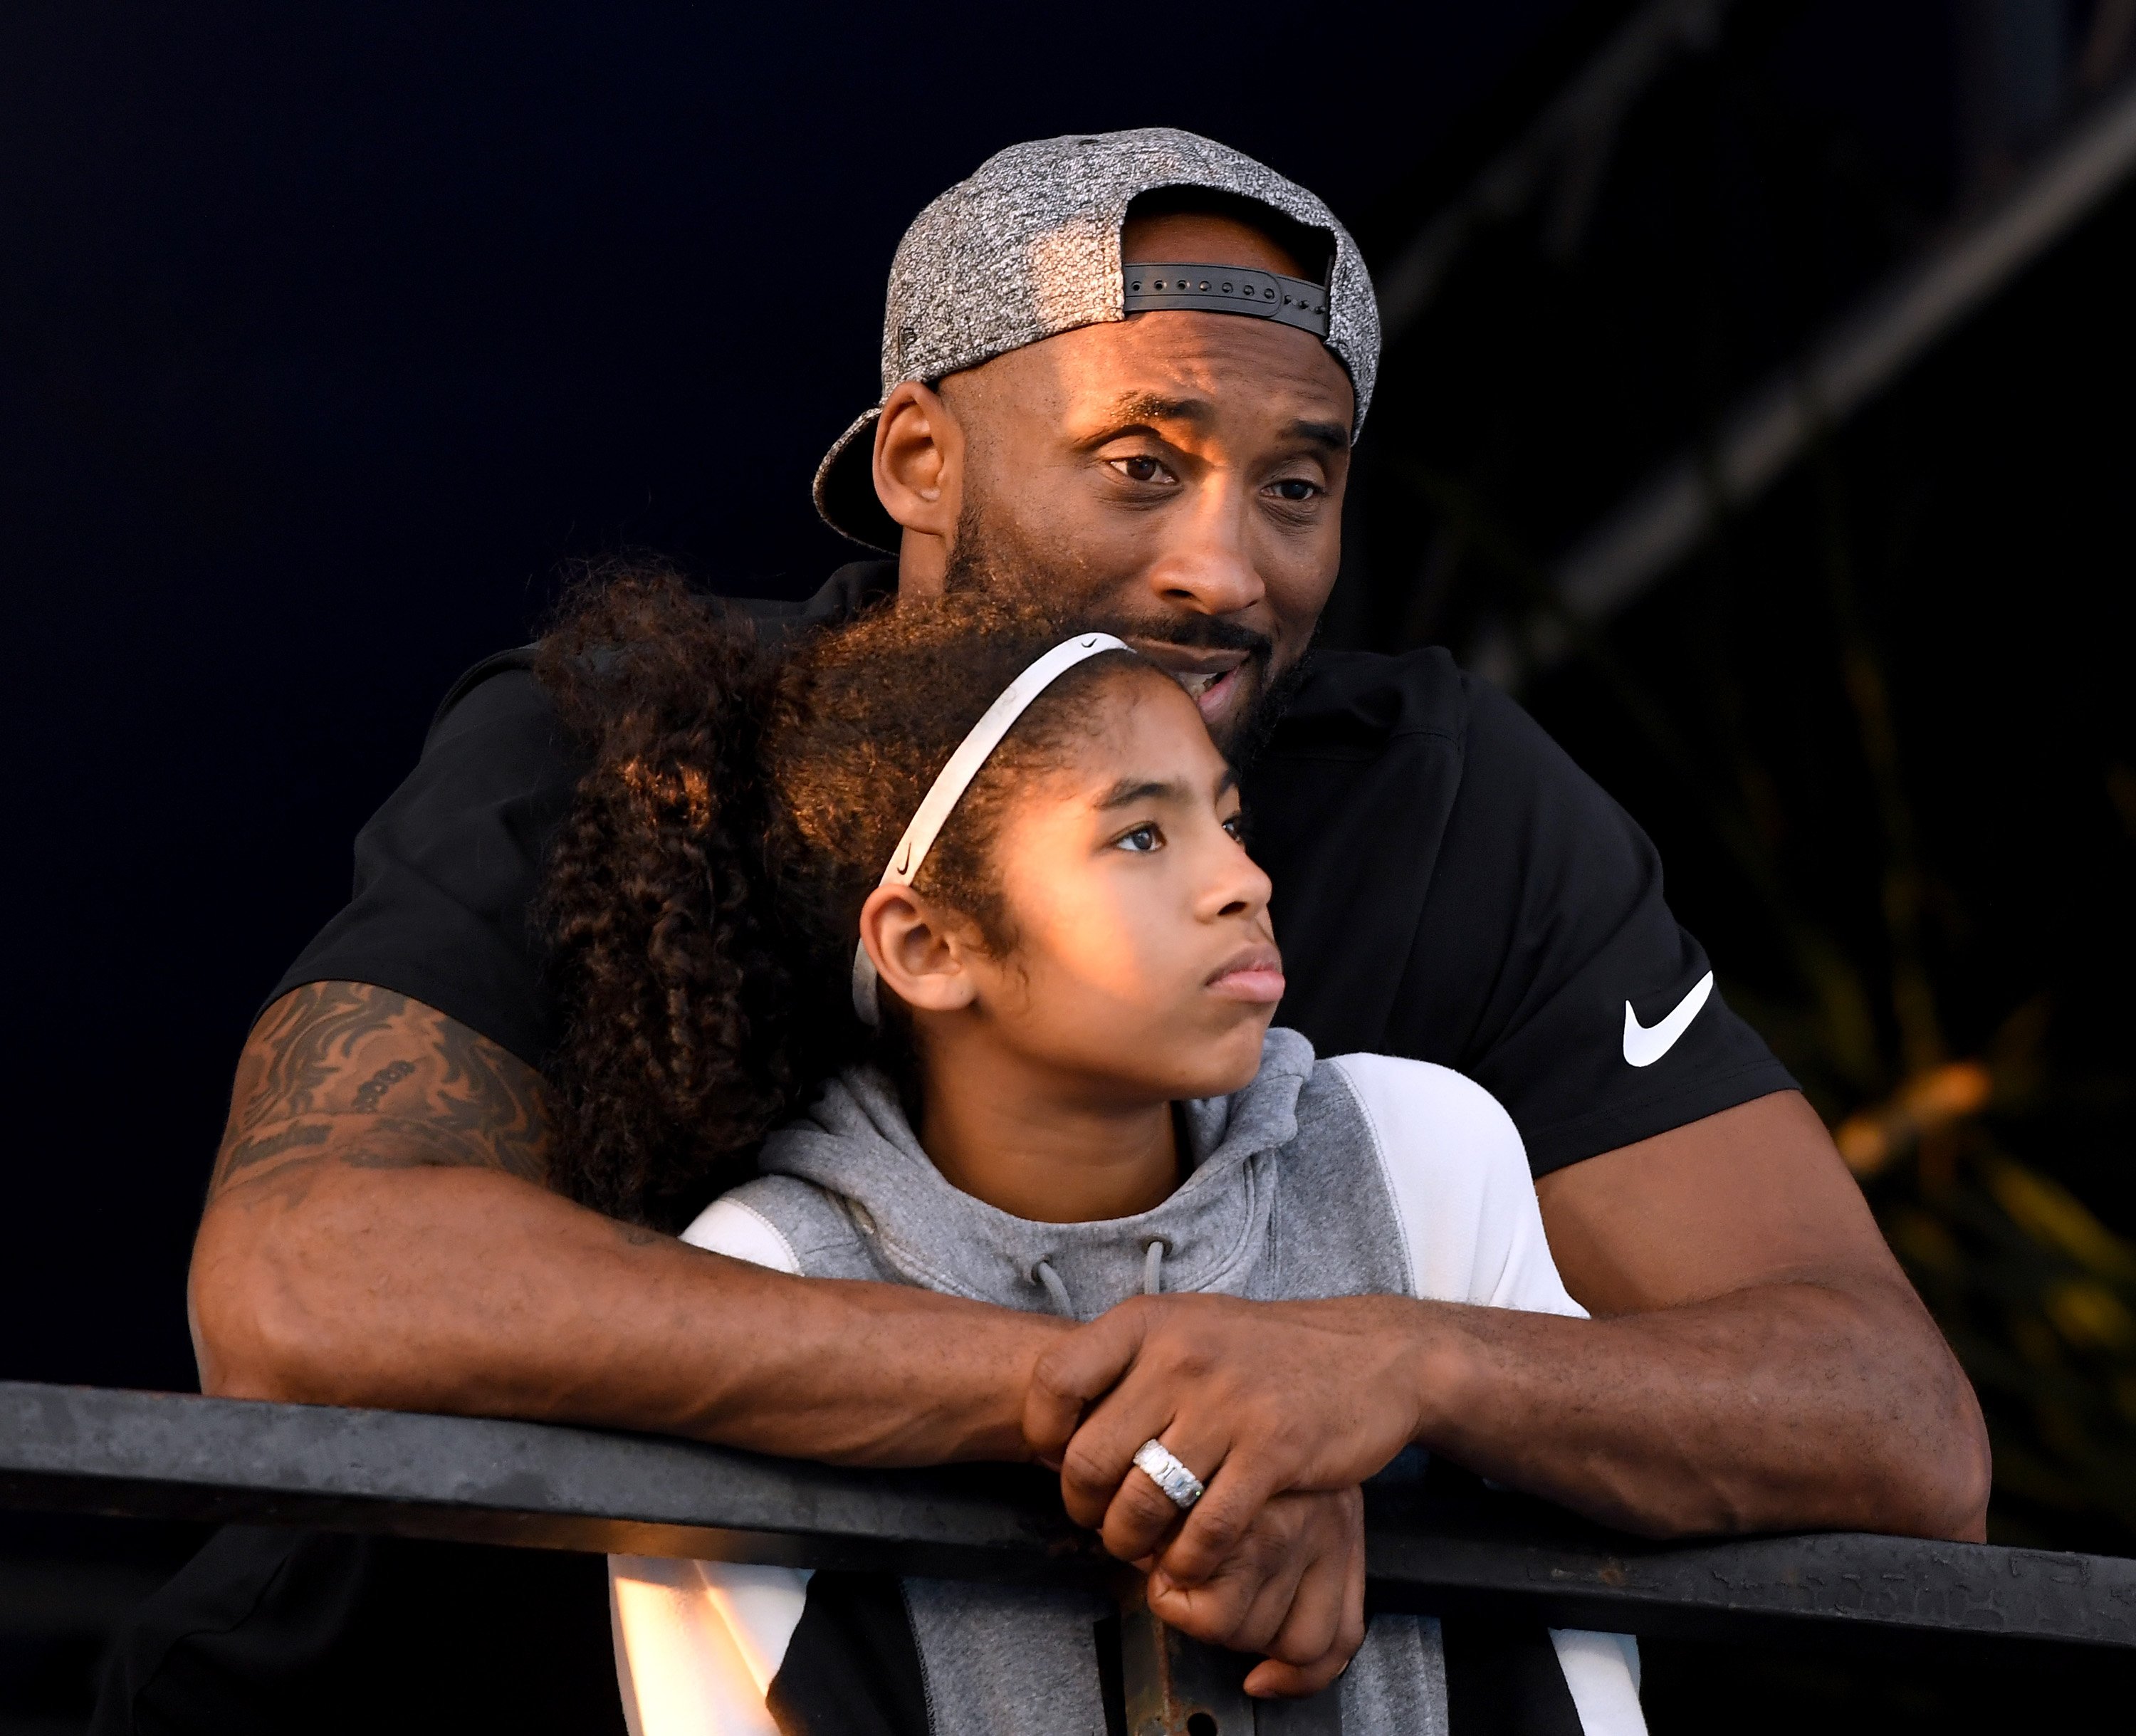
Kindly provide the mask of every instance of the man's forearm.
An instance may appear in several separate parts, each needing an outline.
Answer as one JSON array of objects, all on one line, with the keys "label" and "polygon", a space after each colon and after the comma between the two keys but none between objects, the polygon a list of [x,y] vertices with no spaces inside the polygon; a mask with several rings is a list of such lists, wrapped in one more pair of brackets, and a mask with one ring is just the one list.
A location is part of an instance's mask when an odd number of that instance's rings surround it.
[{"label": "man's forearm", "polygon": [[381,1174],[328,1162],[279,1189],[235,1191],[211,1205],[197,1245],[191,1298],[204,1389],[233,1396],[536,1418],[664,1432],[820,1460],[892,1464],[1024,1456],[1019,1417],[1027,1369],[1058,1324],[907,1287],[797,1279],[703,1252],[580,1208],[532,1184],[491,1170],[426,1167]]},{"label": "man's forearm", "polygon": [[246,1044],[193,1262],[188,1301],[204,1388],[234,1396],[511,1416],[667,1432],[800,1456],[884,1464],[1023,1456],[1018,1410],[1029,1366],[1060,1324],[904,1287],[805,1281],[731,1261],[583,1209],[548,1189],[551,1134],[538,1074],[511,1053],[425,1004],[371,985],[323,981],[293,990],[264,1015]]},{"label": "man's forearm", "polygon": [[[1128,1560],[1161,1546],[1163,1564],[1187,1583],[1209,1571],[1264,1500],[1285,1488],[1335,1489],[1369,1476],[1412,1441],[1489,1476],[1626,1529],[1653,1534],[1835,1527],[1976,1539],[1983,1534],[1991,1461],[1971,1386],[1887,1249],[1815,1116],[1795,1093],[1778,1093],[1546,1176],[1537,1190],[1554,1263],[1594,1320],[1384,1296],[1255,1304],[1215,1296],[1138,1297],[1049,1349],[1036,1369],[1025,1432],[1048,1456],[1059,1456],[1069,1510]],[[1140,1442],[1158,1435],[1210,1484],[1183,1526],[1162,1492],[1129,1466]]]},{"label": "man's forearm", "polygon": [[1799,1281],[1768,1286],[1656,1312],[1594,1320],[1421,1304],[1409,1368],[1419,1399],[1418,1441],[1478,1472],[1627,1529],[1655,1535],[1786,1529],[1867,1529],[1936,1536],[1981,1536],[1987,1492],[1987,1448],[1970,1388],[1910,1292]]}]

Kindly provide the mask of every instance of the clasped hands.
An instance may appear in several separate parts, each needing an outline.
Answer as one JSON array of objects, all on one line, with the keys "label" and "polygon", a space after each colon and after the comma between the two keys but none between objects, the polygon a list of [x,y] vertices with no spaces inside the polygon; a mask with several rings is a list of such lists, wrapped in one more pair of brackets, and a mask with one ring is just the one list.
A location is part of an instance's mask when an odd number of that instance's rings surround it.
[{"label": "clasped hands", "polygon": [[[1070,1516],[1097,1530],[1109,1554],[1148,1573],[1148,1607],[1164,1622],[1200,1640],[1265,1656],[1245,1684],[1256,1696],[1314,1694],[1339,1675],[1363,1640],[1364,1544],[1360,1486],[1411,1442],[1420,1428],[1415,1305],[1385,1296],[1269,1304],[1191,1294],[1133,1299],[1057,1340],[1037,1359],[1027,1398],[1023,1430],[1035,1456],[1059,1471]],[[1156,1438],[1202,1480],[1206,1492],[1185,1515],[1131,1461],[1137,1448]]]}]

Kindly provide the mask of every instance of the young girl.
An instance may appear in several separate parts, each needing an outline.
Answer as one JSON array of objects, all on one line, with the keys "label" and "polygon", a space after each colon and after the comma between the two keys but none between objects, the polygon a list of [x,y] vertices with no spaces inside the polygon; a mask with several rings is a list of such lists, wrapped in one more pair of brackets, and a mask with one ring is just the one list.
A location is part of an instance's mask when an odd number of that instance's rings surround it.
[{"label": "young girl", "polygon": [[[551,865],[546,911],[572,1029],[558,1067],[566,1183],[586,1202],[638,1222],[680,1223],[696,1246],[806,1276],[896,1281],[1085,1321],[1138,1292],[1206,1291],[1261,1301],[1381,1293],[1574,1314],[1548,1253],[1518,1134],[1487,1092],[1445,1068],[1377,1056],[1317,1059],[1303,1037],[1269,1025],[1284,987],[1265,877],[1245,849],[1235,780],[1178,683],[1102,630],[1067,631],[1037,608],[972,595],[881,610],[772,653],[658,585],[623,586],[589,600],[544,648],[542,676],[594,757]],[[1085,1593],[616,1557],[611,1576],[619,1675],[634,1733],[899,1732],[1102,1736],[1122,1726],[1103,1598]],[[1319,1700],[1317,1724],[1359,1736],[1448,1731],[1447,1662],[1439,1622],[1381,1614],[1357,1644],[1362,1564],[1354,1495],[1282,1497],[1270,1521],[1304,1562],[1289,1606],[1259,1618],[1250,1693],[1300,1693],[1352,1665]],[[1616,1636],[1553,1632],[1546,1690],[1512,1695],[1535,1731],[1642,1732],[1631,1643]],[[1185,1465],[1154,1440],[1135,1461],[1183,1510],[1215,1467]],[[1195,1594],[1155,1583],[1150,1607],[1192,1627]],[[759,1147],[755,1175],[698,1210]]]}]

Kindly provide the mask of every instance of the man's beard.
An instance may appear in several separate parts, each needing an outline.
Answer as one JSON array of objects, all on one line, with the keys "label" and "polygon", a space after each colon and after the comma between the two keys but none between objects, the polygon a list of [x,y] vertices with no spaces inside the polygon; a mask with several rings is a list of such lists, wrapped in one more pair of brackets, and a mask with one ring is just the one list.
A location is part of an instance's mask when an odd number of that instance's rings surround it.
[{"label": "man's beard", "polygon": [[1061,612],[1064,626],[1103,629],[1131,642],[1159,643],[1193,649],[1236,650],[1246,654],[1242,675],[1250,670],[1251,699],[1213,739],[1233,767],[1243,776],[1260,756],[1304,678],[1307,656],[1303,654],[1279,669],[1274,665],[1274,644],[1269,636],[1220,617],[1189,614],[1144,617],[1102,609],[1077,610],[1074,600],[1088,581],[1079,565],[1060,552],[1047,552],[1001,537],[982,520],[973,501],[965,501],[944,570],[944,591],[1013,591]]}]

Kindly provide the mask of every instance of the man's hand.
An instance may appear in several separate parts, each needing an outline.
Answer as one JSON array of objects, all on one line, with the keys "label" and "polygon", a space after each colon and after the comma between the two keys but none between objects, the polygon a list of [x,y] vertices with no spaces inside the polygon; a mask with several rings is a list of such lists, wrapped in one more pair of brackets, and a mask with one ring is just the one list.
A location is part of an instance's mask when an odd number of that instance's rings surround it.
[{"label": "man's hand", "polygon": [[[1652,1534],[1849,1528],[1962,1539],[1983,1536],[1989,1469],[1984,1430],[1969,1383],[1894,1262],[1816,1116],[1798,1095],[1783,1092],[1545,1177],[1539,1191],[1552,1248],[1570,1291],[1598,1316],[1590,1321],[1395,1298],[1252,1305],[1217,1298],[1171,1297],[1129,1302],[1050,1349],[1038,1364],[1024,1424],[1035,1453],[1062,1466],[1065,1499],[1125,1559],[1150,1553],[1184,1579],[1206,1573],[1235,1545],[1261,1500],[1280,1489],[1339,1487],[1361,1479],[1412,1439],[1483,1474],[1624,1529]],[[1206,1481],[1209,1491],[1168,1544],[1167,1504],[1129,1459],[1156,1437]]]},{"label": "man's hand", "polygon": [[188,1296],[204,1390],[231,1396],[574,1422],[666,1432],[823,1461],[887,1465],[1024,1456],[1020,1411],[1031,1366],[1065,1324],[904,1286],[803,1280],[725,1258],[573,1205],[543,1185],[548,1135],[538,1075],[509,1053],[420,1001],[345,981],[300,987],[269,1009],[249,1038],[194,1257]]},{"label": "man's hand", "polygon": [[[1265,1503],[1284,1490],[1342,1490],[1375,1474],[1417,1435],[1423,1415],[1414,1363],[1415,1302],[1383,1295],[1324,1301],[1257,1303],[1221,1296],[1182,1294],[1131,1299],[1047,1349],[1037,1364],[1025,1413],[1025,1432],[1041,1456],[1060,1465],[1064,1501],[1072,1518],[1095,1529],[1115,1558],[1136,1561],[1160,1549],[1163,1572],[1187,1586],[1220,1573],[1250,1535]],[[1138,1447],[1156,1438],[1205,1481],[1205,1493],[1185,1517],[1131,1459]]]},{"label": "man's hand", "polygon": [[1265,1656],[1245,1680],[1249,1695],[1292,1698],[1317,1693],[1339,1676],[1365,1638],[1365,1563],[1362,1495],[1353,1487],[1328,1493],[1293,1493],[1277,1496],[1261,1508],[1234,1549],[1208,1578],[1192,1585],[1181,1583],[1161,1570],[1152,1574],[1146,1593],[1150,1610],[1168,1625],[1204,1641]]}]

